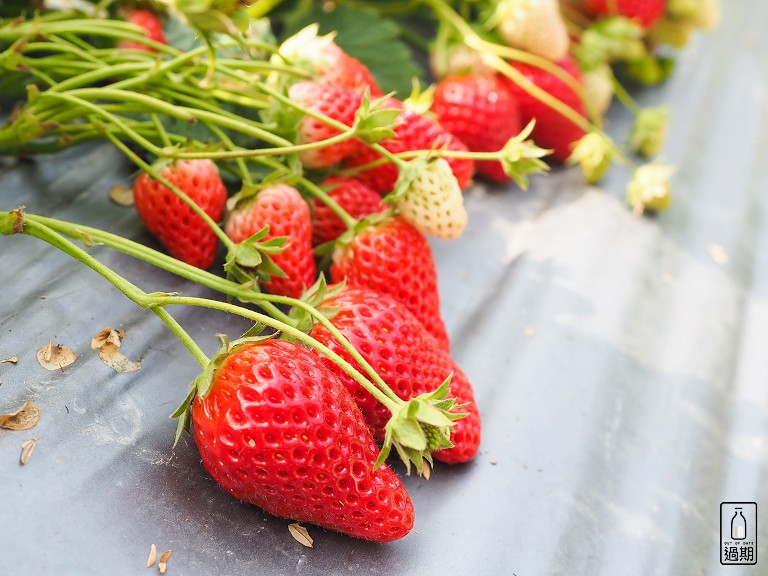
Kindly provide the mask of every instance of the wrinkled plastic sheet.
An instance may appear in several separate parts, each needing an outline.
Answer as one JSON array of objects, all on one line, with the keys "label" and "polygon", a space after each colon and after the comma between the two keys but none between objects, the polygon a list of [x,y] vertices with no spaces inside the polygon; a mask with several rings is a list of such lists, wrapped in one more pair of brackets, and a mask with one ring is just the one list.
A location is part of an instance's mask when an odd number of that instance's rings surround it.
[{"label": "wrinkled plastic sheet", "polygon": [[[43,414],[37,428],[26,432],[0,431],[0,573],[27,575],[137,574],[142,572],[151,545],[172,550],[167,573],[192,575],[463,574],[534,575],[765,574],[768,559],[765,534],[758,534],[758,565],[749,567],[720,566],[719,508],[722,501],[757,502],[760,519],[768,502],[768,160],[768,3],[725,2],[725,19],[718,32],[699,37],[680,55],[676,74],[665,86],[639,94],[641,105],[670,103],[673,121],[663,158],[678,165],[673,208],[657,218],[636,218],[622,205],[626,173],[613,169],[600,189],[586,187],[573,169],[534,179],[529,192],[477,185],[465,194],[471,221],[461,240],[433,243],[439,270],[443,313],[452,337],[454,356],[473,382],[485,426],[481,450],[474,463],[453,467],[437,464],[430,481],[404,477],[418,514],[414,531],[401,541],[383,545],[356,540],[308,525],[316,547],[305,549],[288,534],[288,522],[236,501],[217,487],[203,469],[190,436],[173,448],[174,424],[169,418],[199,370],[189,354],[152,313],[133,304],[92,271],[34,237],[0,237],[0,358],[19,356],[18,364],[0,364],[0,413],[34,400]],[[97,226],[155,246],[131,208],[120,208],[107,198],[111,186],[130,182],[131,169],[114,148],[99,145],[26,161],[2,160],[0,176],[0,210],[25,205],[28,211]],[[215,297],[211,292],[97,245],[87,250],[143,289]],[[237,336],[247,324],[216,312],[176,308],[172,312],[209,354],[215,350],[217,331]],[[122,353],[143,363],[139,372],[118,374],[99,361],[89,342],[106,325],[125,330]],[[34,352],[52,340],[75,349],[79,360],[63,370],[47,372],[38,365]],[[620,141],[629,129],[628,113],[615,108],[609,115],[611,133]],[[38,443],[26,466],[19,465],[21,442],[34,436]]]}]

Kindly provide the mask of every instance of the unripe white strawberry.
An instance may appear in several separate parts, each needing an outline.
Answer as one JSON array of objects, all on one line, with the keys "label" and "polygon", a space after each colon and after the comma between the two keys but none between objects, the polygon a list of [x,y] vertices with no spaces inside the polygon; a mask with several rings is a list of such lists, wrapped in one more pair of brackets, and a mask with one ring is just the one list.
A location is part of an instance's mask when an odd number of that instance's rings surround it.
[{"label": "unripe white strawberry", "polygon": [[501,0],[498,4],[492,20],[498,33],[507,45],[531,52],[554,61],[558,61],[567,55],[570,42],[568,33],[559,8],[558,0]]},{"label": "unripe white strawberry", "polygon": [[413,178],[396,201],[396,206],[404,218],[422,232],[443,239],[456,238],[461,234],[467,222],[467,213],[464,207],[462,193],[457,180],[446,160],[440,158],[428,162],[418,169]]},{"label": "unripe white strawberry", "polygon": [[586,102],[590,110],[602,117],[609,108],[613,98],[614,94],[613,74],[610,68],[606,63],[593,69],[582,72],[582,79]]}]

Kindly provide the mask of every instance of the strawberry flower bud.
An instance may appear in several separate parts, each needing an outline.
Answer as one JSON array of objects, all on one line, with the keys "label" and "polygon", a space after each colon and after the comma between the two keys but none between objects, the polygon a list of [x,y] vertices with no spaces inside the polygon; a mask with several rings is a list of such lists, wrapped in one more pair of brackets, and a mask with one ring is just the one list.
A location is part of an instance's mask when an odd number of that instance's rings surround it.
[{"label": "strawberry flower bud", "polygon": [[608,137],[603,134],[596,132],[591,132],[582,137],[576,144],[572,153],[566,161],[568,165],[579,165],[586,181],[592,185],[600,181],[611,164],[613,159],[613,146]]},{"label": "strawberry flower bud", "polygon": [[674,166],[654,164],[647,164],[636,169],[627,189],[627,201],[635,213],[639,215],[646,211],[658,212],[667,209],[671,202],[671,193],[669,181],[675,170]]}]

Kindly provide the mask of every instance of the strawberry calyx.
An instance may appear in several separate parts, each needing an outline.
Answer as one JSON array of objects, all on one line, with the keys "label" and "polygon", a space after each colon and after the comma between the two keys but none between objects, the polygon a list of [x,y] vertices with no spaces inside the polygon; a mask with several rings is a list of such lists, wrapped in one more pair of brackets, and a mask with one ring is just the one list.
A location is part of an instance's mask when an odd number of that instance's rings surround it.
[{"label": "strawberry calyx", "polygon": [[282,252],[288,238],[284,235],[265,240],[271,228],[267,225],[250,237],[234,246],[227,254],[224,266],[228,278],[241,282],[247,282],[255,279],[260,283],[268,282],[272,276],[286,277],[286,273],[274,262],[271,256]]},{"label": "strawberry calyx", "polygon": [[373,144],[387,138],[395,137],[394,127],[402,110],[388,104],[391,100],[390,95],[371,100],[370,90],[366,88],[359,107],[355,114],[353,129],[356,137],[368,144]]},{"label": "strawberry calyx", "polygon": [[[339,307],[321,306],[323,302],[338,295],[344,288],[346,282],[342,281],[331,286],[328,285],[324,274],[321,273],[317,281],[302,294],[299,300],[314,308],[315,312],[319,313],[329,320],[333,318],[339,311]],[[296,328],[308,334],[318,319],[307,310],[293,305],[289,313],[289,317],[295,321]]]},{"label": "strawberry calyx", "polygon": [[549,165],[541,159],[548,155],[553,151],[538,147],[530,137],[535,125],[535,118],[515,136],[508,141],[500,152],[500,161],[505,173],[519,186],[523,189],[527,189],[529,175],[544,173],[549,170]]},{"label": "strawberry calyx", "polygon": [[639,60],[647,56],[647,50],[643,40],[646,31],[634,20],[621,16],[617,16],[600,20],[582,32],[578,44],[574,47],[573,52],[582,70],[592,70],[604,64],[620,61],[634,61]]},{"label": "strawberry calyx", "polygon": [[590,184],[595,184],[601,180],[614,159],[615,146],[605,134],[596,132],[588,132],[575,145],[571,154],[566,160],[568,166],[579,165],[586,181]]},{"label": "strawberry calyx", "polygon": [[658,212],[667,209],[671,203],[671,191],[669,180],[675,172],[675,166],[657,164],[653,163],[641,166],[635,170],[632,178],[627,187],[627,202],[635,214],[640,215],[647,211]]},{"label": "strawberry calyx", "polygon": [[449,438],[455,421],[467,416],[467,413],[450,411],[456,406],[454,398],[448,398],[452,375],[451,373],[435,391],[422,394],[403,403],[394,411],[392,416],[385,426],[385,434],[382,447],[374,468],[382,465],[394,447],[406,467],[406,471],[410,475],[411,463],[415,466],[417,473],[425,476],[429,474],[428,470],[432,465],[432,451],[454,447]]},{"label": "strawberry calyx", "polygon": [[669,122],[669,109],[666,107],[654,107],[642,109],[638,112],[629,138],[629,145],[630,149],[647,158],[657,155],[661,149],[665,139]]},{"label": "strawberry calyx", "polygon": [[220,345],[218,350],[203,369],[200,375],[192,381],[188,394],[176,410],[171,414],[171,418],[178,419],[174,445],[176,445],[184,431],[188,432],[191,420],[191,404],[197,396],[204,398],[210,393],[216,372],[230,355],[246,343],[256,343],[265,341],[275,337],[275,334],[262,335],[264,325],[256,323],[251,329],[238,339],[232,341],[224,334],[217,334]]}]

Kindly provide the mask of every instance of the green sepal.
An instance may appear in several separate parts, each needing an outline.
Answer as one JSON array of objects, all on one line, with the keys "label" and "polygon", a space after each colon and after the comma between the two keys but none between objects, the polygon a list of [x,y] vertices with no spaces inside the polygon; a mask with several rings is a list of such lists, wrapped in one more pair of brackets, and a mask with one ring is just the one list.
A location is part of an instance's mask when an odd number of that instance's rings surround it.
[{"label": "green sepal", "polygon": [[[311,287],[307,288],[299,299],[311,306],[326,318],[331,319],[339,312],[339,307],[321,306],[324,301],[337,295],[343,290],[346,281],[344,281],[329,288],[325,276],[321,273],[316,281]],[[293,306],[289,312],[289,317],[296,320],[296,328],[302,332],[309,333],[317,320],[310,313],[303,309]]]},{"label": "green sepal", "polygon": [[425,167],[429,161],[426,157],[419,157],[409,160],[404,166],[399,169],[398,177],[393,190],[382,198],[382,202],[392,205],[405,196],[417,176],[419,171]]},{"label": "green sepal", "polygon": [[372,101],[370,97],[370,91],[366,89],[359,107],[355,114],[355,118],[353,127],[356,135],[359,139],[369,144],[375,143],[387,138],[395,137],[394,127],[402,109],[385,107],[389,99],[385,96]]},{"label": "green sepal", "polygon": [[393,412],[392,416],[385,426],[385,435],[381,451],[375,465],[377,467],[386,460],[393,446],[404,463],[409,475],[412,463],[420,475],[424,474],[424,462],[431,463],[431,452],[452,447],[450,436],[455,421],[467,416],[467,413],[449,412],[457,407],[454,399],[448,397],[452,375],[449,375],[443,383],[434,391],[422,394],[401,404]]},{"label": "green sepal", "polygon": [[573,50],[581,68],[586,71],[594,69],[604,64],[621,61],[635,61],[646,56],[647,52],[643,39],[645,31],[637,22],[624,17],[618,16],[601,20],[584,30]]},{"label": "green sepal", "polygon": [[535,119],[529,122],[519,133],[508,141],[500,152],[501,156],[500,161],[506,174],[523,190],[527,189],[530,175],[545,173],[550,169],[548,164],[541,159],[550,154],[551,150],[540,148],[529,138],[535,125]]},{"label": "green sepal", "polygon": [[647,158],[654,156],[659,153],[666,137],[669,121],[669,109],[666,107],[653,107],[643,109],[639,111],[635,119],[629,139],[629,145],[630,149]]},{"label": "green sepal", "polygon": [[200,375],[192,381],[187,395],[183,401],[169,417],[178,419],[177,428],[175,436],[174,447],[178,442],[182,433],[189,430],[192,403],[196,397],[205,398],[210,392],[216,372],[230,355],[245,343],[260,342],[273,338],[275,334],[260,335],[264,328],[263,324],[257,323],[237,340],[231,342],[225,334],[216,334],[220,344],[220,348],[204,368]]},{"label": "green sepal", "polygon": [[584,135],[575,145],[571,154],[566,160],[566,164],[571,166],[578,164],[586,181],[590,184],[595,184],[601,180],[615,157],[614,146],[608,136],[600,132],[591,132]]}]

